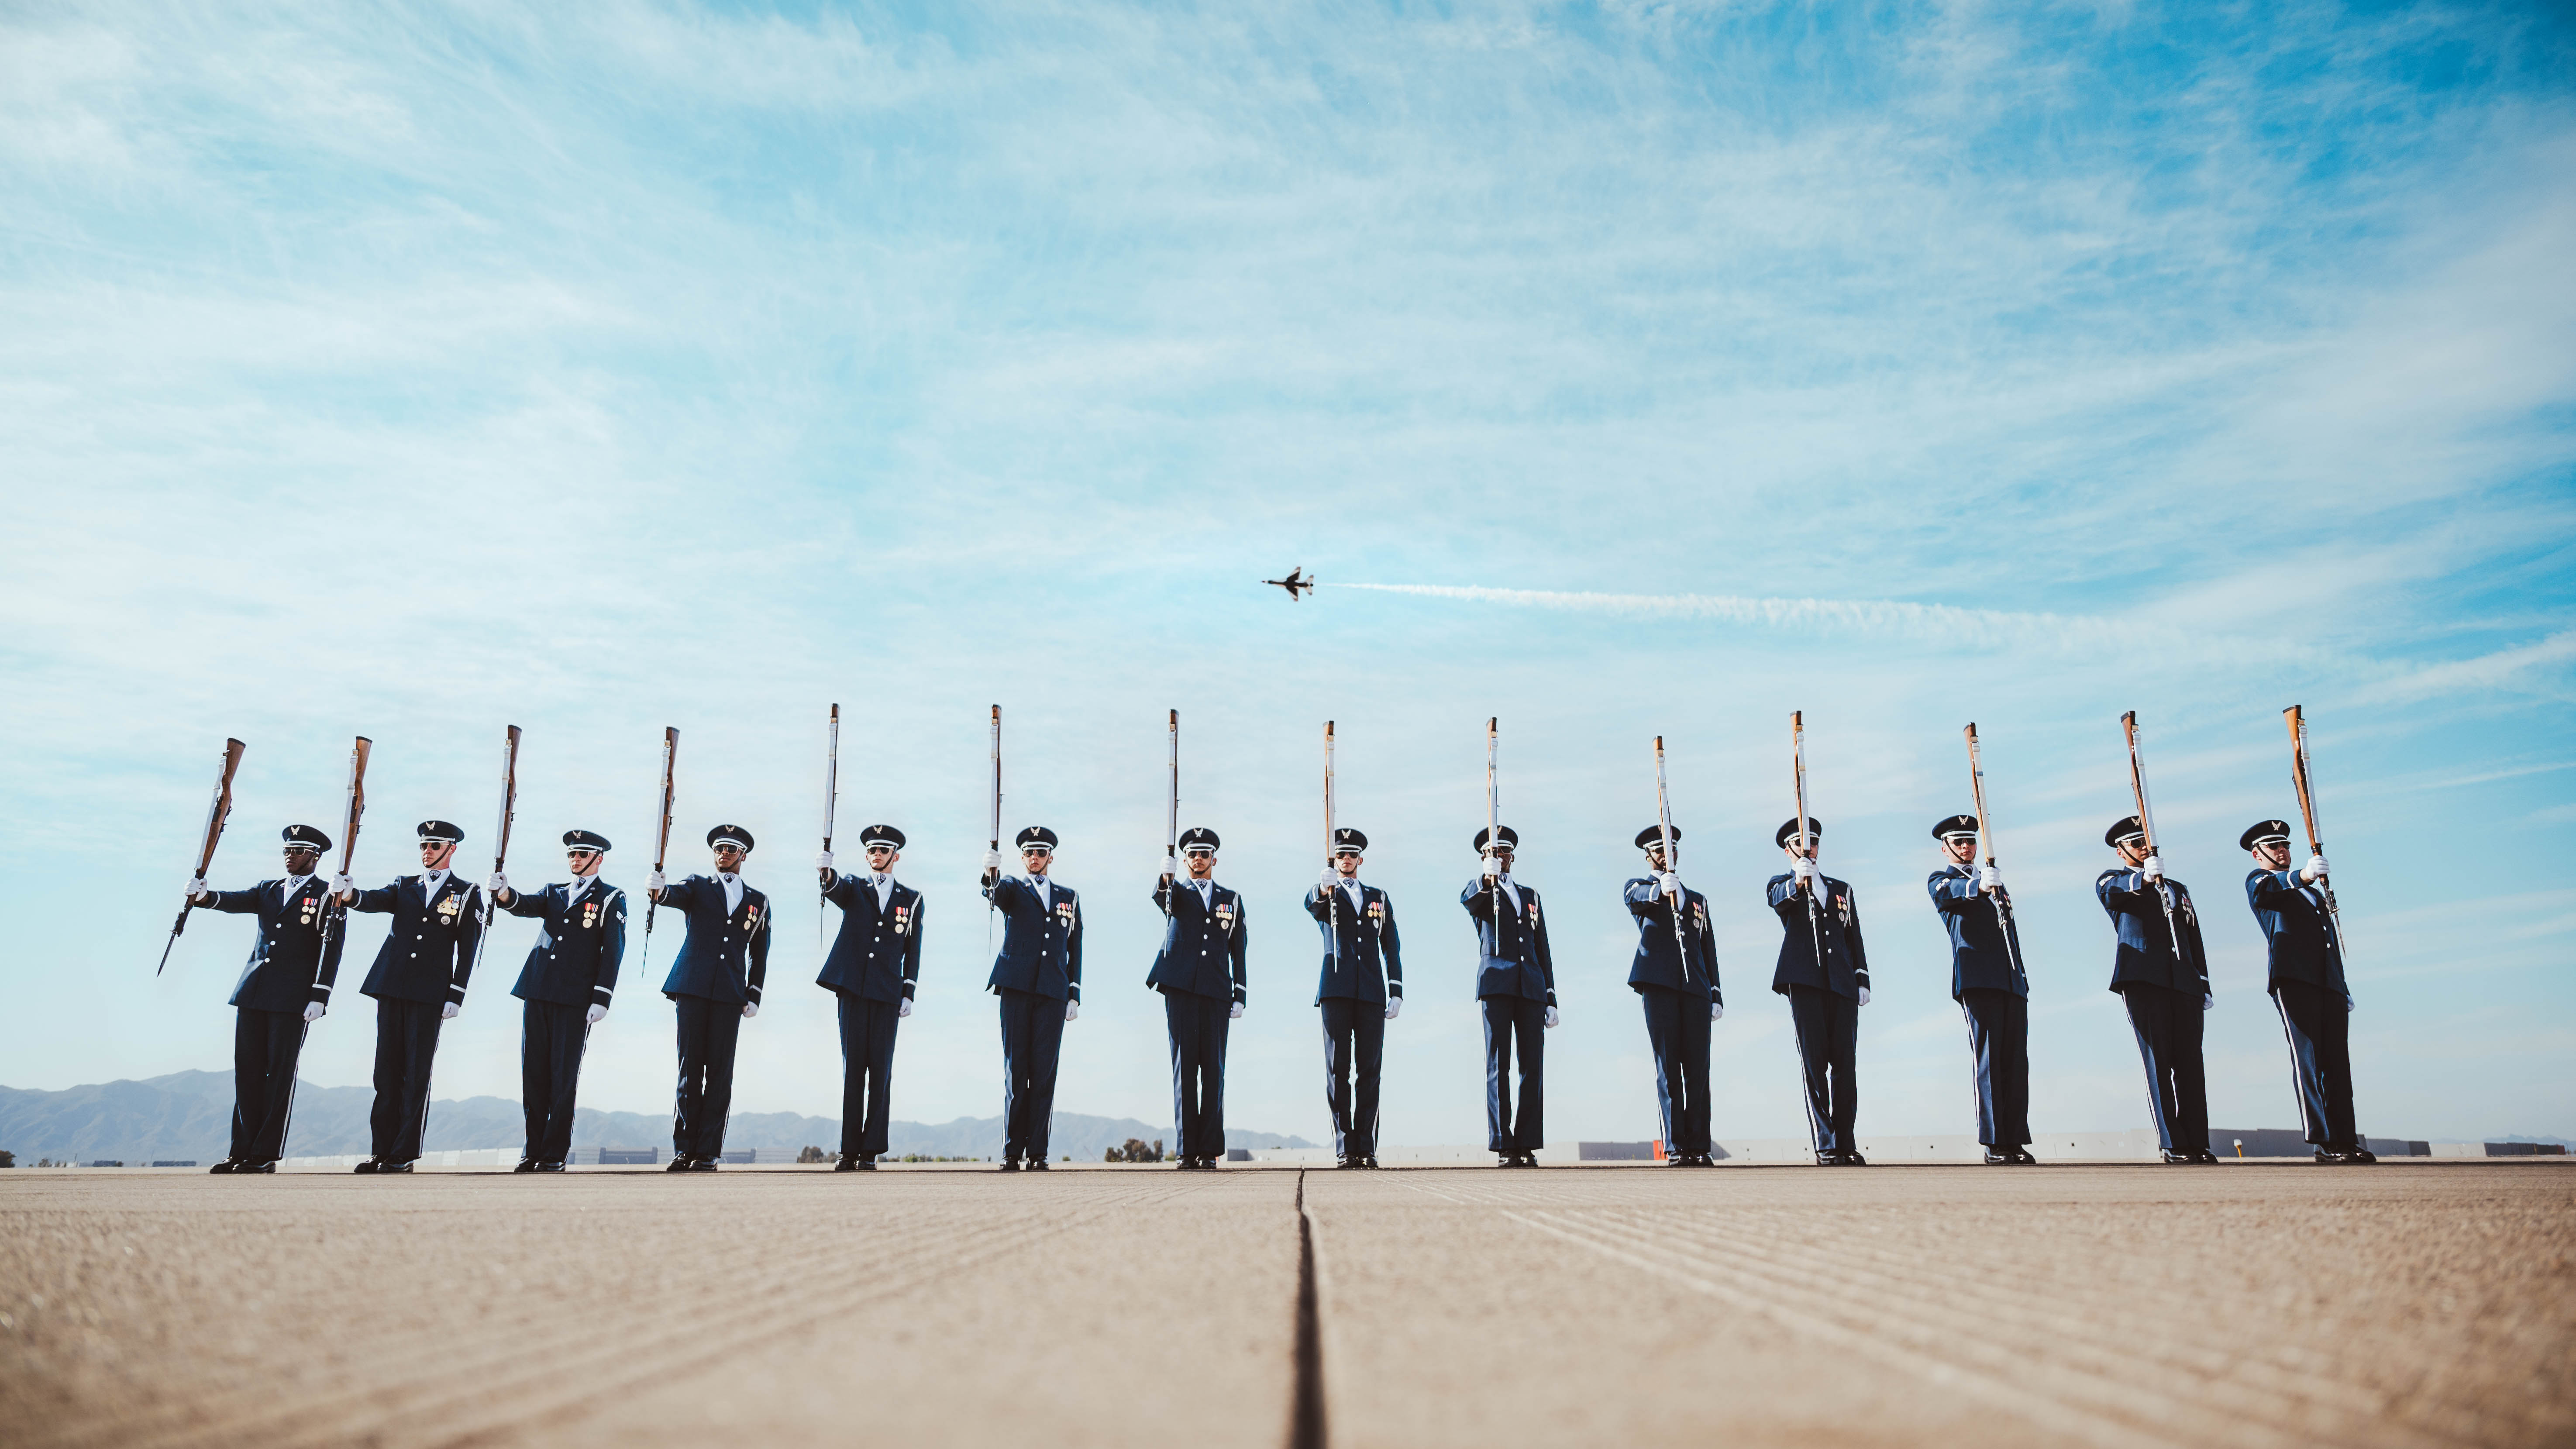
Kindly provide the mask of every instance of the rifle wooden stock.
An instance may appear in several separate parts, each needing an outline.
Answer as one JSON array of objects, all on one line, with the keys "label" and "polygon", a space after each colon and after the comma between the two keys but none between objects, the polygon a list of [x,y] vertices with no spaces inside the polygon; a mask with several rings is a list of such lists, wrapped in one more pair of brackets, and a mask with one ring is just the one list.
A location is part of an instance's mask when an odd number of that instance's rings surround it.
[{"label": "rifle wooden stock", "polygon": [[[209,869],[227,821],[232,801],[232,785],[246,747],[242,740],[227,738],[218,780],[211,799],[192,879],[203,879]],[[193,898],[183,898],[183,904],[175,919],[155,974],[161,974],[193,908]]]},{"label": "rifle wooden stock", "polygon": [[[1815,856],[1806,796],[1803,754],[1803,711],[1792,711],[1793,768],[1798,850],[1801,857],[1812,863]],[[1826,967],[1821,948],[1821,910],[1819,898],[1822,888],[1819,881],[1811,877],[1807,890],[1807,911],[1811,928],[1811,944],[1820,976],[1824,975]]]}]

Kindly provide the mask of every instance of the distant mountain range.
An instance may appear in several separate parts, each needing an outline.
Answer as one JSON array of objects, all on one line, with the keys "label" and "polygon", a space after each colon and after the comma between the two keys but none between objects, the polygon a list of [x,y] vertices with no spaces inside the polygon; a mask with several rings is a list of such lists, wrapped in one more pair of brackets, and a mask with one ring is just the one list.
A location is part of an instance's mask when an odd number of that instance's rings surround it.
[{"label": "distant mountain range", "polygon": [[[233,1082],[229,1072],[185,1071],[145,1080],[129,1080],[50,1091],[0,1088],[0,1145],[25,1165],[43,1157],[76,1161],[220,1160],[228,1149]],[[299,1083],[286,1151],[290,1157],[367,1153],[372,1089]],[[484,1096],[432,1102],[424,1150],[517,1148],[525,1137],[522,1108],[515,1100]],[[841,1137],[838,1119],[783,1113],[735,1113],[727,1124],[726,1147],[790,1154],[809,1144],[834,1153]],[[1001,1118],[962,1118],[936,1125],[897,1121],[890,1126],[891,1153],[959,1157],[998,1156],[1003,1136]],[[1093,1162],[1130,1139],[1170,1142],[1170,1126],[1057,1112],[1053,1120],[1051,1152]],[[670,1116],[581,1109],[575,1115],[575,1147],[669,1147]],[[1229,1147],[1312,1147],[1301,1137],[1228,1129]]]}]

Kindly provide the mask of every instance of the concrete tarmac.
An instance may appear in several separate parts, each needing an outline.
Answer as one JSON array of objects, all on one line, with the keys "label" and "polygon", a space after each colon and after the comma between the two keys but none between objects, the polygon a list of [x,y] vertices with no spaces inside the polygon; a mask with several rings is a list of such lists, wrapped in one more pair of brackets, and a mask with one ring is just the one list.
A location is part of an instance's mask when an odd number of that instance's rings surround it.
[{"label": "concrete tarmac", "polygon": [[1318,1171],[1065,1166],[1043,1175],[926,1166],[865,1175],[778,1168],[690,1176],[612,1169],[539,1177],[452,1171],[383,1179],[317,1173],[241,1179],[145,1170],[0,1173],[0,1419],[13,1446],[922,1443],[1373,1445],[1642,1443],[2244,1445],[2576,1444],[2576,1162],[2450,1164],[1676,1170],[1652,1167]]}]

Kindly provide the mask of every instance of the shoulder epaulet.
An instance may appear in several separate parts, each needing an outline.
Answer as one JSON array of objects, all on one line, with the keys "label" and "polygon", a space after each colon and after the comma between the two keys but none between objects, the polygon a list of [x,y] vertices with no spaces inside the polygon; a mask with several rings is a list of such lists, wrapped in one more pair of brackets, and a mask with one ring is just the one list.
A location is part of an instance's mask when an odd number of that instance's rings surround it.
[{"label": "shoulder epaulet", "polygon": [[2127,867],[2115,867],[2106,869],[2097,876],[2097,885],[2115,875],[2127,874],[2131,868]]}]

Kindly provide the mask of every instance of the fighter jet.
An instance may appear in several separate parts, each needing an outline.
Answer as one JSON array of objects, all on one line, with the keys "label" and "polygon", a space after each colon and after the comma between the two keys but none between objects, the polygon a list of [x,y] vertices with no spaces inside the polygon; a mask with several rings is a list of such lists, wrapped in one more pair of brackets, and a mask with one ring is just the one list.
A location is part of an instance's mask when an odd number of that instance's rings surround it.
[{"label": "fighter jet", "polygon": [[1314,580],[1303,577],[1303,569],[1300,565],[1285,578],[1262,580],[1265,585],[1283,587],[1294,602],[1301,596],[1301,591],[1311,592],[1315,585]]}]

